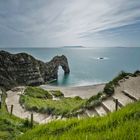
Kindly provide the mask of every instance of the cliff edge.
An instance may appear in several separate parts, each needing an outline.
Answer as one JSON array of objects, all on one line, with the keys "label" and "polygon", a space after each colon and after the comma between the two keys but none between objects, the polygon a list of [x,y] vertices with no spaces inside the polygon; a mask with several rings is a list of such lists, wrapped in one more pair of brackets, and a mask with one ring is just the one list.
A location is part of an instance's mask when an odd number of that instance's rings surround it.
[{"label": "cliff edge", "polygon": [[5,89],[9,89],[16,86],[21,85],[39,85],[44,83],[58,78],[58,67],[61,66],[64,71],[65,74],[69,74],[70,71],[68,63],[66,56],[62,55],[63,56],[56,56],[49,62],[45,63],[41,61],[34,58],[34,57],[30,55],[25,53],[11,54],[5,51],[0,51],[0,87],[4,87]]}]

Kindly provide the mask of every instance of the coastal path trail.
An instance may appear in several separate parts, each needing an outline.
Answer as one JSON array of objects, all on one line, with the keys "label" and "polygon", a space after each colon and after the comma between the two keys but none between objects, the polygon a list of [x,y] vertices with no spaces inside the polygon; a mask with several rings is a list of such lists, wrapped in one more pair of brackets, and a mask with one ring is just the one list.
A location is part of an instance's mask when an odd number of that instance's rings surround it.
[{"label": "coastal path trail", "polygon": [[5,103],[6,101],[7,108],[9,113],[11,113],[11,105],[13,105],[13,109],[12,114],[20,118],[25,119],[29,119],[30,121],[31,113],[33,113],[34,121],[40,123],[46,123],[54,119],[55,118],[50,115],[50,117],[48,114],[44,114],[33,112],[28,111],[23,108],[20,104],[19,101],[20,95],[24,93],[25,87],[17,87],[11,90],[7,91],[7,97]]},{"label": "coastal path trail", "polygon": [[[101,116],[101,117],[105,115],[110,112],[112,112],[116,110],[116,104],[115,102],[117,98],[118,104],[118,109],[119,109],[128,104],[140,100],[140,76],[136,76],[138,77],[129,77],[126,79],[122,79],[119,83],[120,86],[115,87],[115,92],[112,96],[107,98],[107,99],[102,101],[101,105],[88,109],[85,110],[81,113],[77,115],[78,120],[79,119],[87,117]],[[63,118],[60,116],[55,116],[33,112],[27,111],[20,105],[19,101],[20,95],[24,93],[25,87],[18,87],[7,92],[7,96],[6,100],[7,108],[10,114],[11,109],[11,105],[13,105],[13,115],[25,119],[28,118],[29,120],[32,112],[34,115],[34,121],[38,122],[39,123],[47,123],[53,120],[60,119],[65,120],[65,118]],[[84,93],[83,91],[81,95],[80,92],[81,90],[85,91],[89,88],[88,92],[91,91],[93,91],[93,87],[90,89],[89,90],[90,86],[87,86],[84,90],[84,87],[79,88],[78,96],[85,98],[87,96],[82,94]],[[68,90],[66,88],[62,90],[63,94],[68,96],[70,91],[70,88],[68,88]],[[74,87],[73,89],[72,87],[72,94],[71,96],[77,95],[78,88]],[[58,88],[54,88],[50,87],[50,90],[55,90]],[[94,91],[92,94],[95,95]],[[67,90],[68,92],[64,92]],[[90,94],[86,95],[89,96],[89,95]],[[97,91],[96,94],[98,93]]]}]

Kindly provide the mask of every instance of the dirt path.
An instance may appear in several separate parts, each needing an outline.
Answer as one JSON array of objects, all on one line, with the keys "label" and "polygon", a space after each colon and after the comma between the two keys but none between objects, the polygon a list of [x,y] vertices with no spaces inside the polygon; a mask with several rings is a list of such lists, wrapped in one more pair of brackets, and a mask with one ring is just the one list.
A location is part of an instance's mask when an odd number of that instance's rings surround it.
[{"label": "dirt path", "polygon": [[34,121],[38,122],[39,123],[43,123],[45,119],[46,121],[46,123],[52,120],[52,117],[47,114],[42,114],[34,112],[27,111],[20,105],[19,101],[20,95],[24,93],[25,87],[18,87],[13,90],[7,91],[7,95],[6,102],[9,113],[10,113],[11,109],[11,105],[13,105],[13,115],[14,115],[20,118],[26,119],[27,117],[29,120],[32,112],[34,115]]},{"label": "dirt path", "polygon": [[[20,118],[26,119],[26,118],[30,119],[32,113],[34,114],[34,121],[38,122],[39,123],[47,123],[55,119],[62,119],[61,116],[53,116],[46,114],[37,113],[35,112],[31,112],[26,110],[20,105],[19,101],[20,95],[22,95],[24,93],[25,87],[15,87],[17,88],[7,91],[7,95],[6,102],[9,113],[10,113],[11,109],[11,105],[13,105],[13,115],[14,115]],[[92,96],[97,94],[98,92],[103,90],[104,86],[104,84],[99,84],[101,85],[84,86],[79,87],[61,88],[59,88],[64,94],[67,97],[79,96],[83,98],[88,98]],[[48,90],[58,90],[58,87],[46,86],[45,87],[41,86],[42,87],[45,89],[46,87],[47,89]]]}]

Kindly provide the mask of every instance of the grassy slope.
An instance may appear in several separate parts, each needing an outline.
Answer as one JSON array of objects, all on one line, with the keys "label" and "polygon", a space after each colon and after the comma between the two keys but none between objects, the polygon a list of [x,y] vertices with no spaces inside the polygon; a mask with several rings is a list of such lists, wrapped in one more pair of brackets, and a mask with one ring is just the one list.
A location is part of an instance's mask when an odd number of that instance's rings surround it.
[{"label": "grassy slope", "polygon": [[20,135],[20,134],[25,132],[25,131],[29,130],[29,127],[26,126],[26,121],[18,118],[14,116],[11,116],[7,111],[5,105],[5,96],[4,94],[2,101],[2,108],[0,110],[0,140],[11,140],[15,139],[16,136]]},{"label": "grassy slope", "polygon": [[47,113],[51,112],[51,114],[60,115],[69,113],[74,110],[81,107],[79,106],[82,106],[83,102],[84,104],[86,100],[79,99],[73,98],[61,98],[60,100],[42,99],[32,97],[28,96],[21,96],[20,99],[23,103],[26,109],[31,110],[32,110],[40,112],[49,112]]},{"label": "grassy slope", "polygon": [[139,102],[132,104],[128,105],[122,109],[117,112],[111,113],[104,117],[90,118],[84,119],[82,120],[72,119],[65,121],[57,121],[44,125],[40,125],[35,128],[34,129],[27,132],[21,137],[18,138],[18,140],[69,140],[118,140],[139,140],[140,138],[140,102]]},{"label": "grassy slope", "polygon": [[[70,115],[72,111],[79,109],[87,100],[76,97],[74,98],[67,98],[63,97],[64,95],[59,90],[53,91],[49,91],[49,92],[38,87],[27,87],[24,95],[21,95],[20,99],[20,103],[25,106],[26,109],[29,110],[44,113],[50,113],[56,115],[65,115],[69,116]],[[49,97],[53,96],[51,94],[55,95],[55,96],[60,98],[60,100],[53,100]],[[50,98],[47,98],[48,97]]]},{"label": "grassy slope", "polygon": [[25,94],[26,95],[37,98],[51,99],[52,99],[52,95],[51,94],[50,95],[48,91],[41,89],[43,88],[36,87],[32,87],[30,86],[26,88],[24,92]]},{"label": "grassy slope", "polygon": [[105,85],[104,89],[104,93],[105,93],[110,96],[114,93],[114,87],[120,84],[118,82],[123,79],[127,79],[129,76],[133,77],[140,76],[140,71],[138,70],[133,73],[130,73],[122,71],[112,80]]}]

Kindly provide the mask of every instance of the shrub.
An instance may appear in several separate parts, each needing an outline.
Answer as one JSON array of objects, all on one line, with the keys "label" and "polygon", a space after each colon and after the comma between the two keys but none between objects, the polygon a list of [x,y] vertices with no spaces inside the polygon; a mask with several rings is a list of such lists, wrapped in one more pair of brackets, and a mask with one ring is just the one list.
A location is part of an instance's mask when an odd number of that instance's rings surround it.
[{"label": "shrub", "polygon": [[101,92],[98,93],[98,94],[91,97],[86,101],[84,108],[88,108],[89,109],[94,107],[100,105],[102,100],[103,100],[102,96],[105,95]]},{"label": "shrub", "polygon": [[23,124],[25,127],[29,127],[30,126],[30,122],[29,122],[28,118],[26,118]]},{"label": "shrub", "polygon": [[110,96],[111,95],[114,93],[114,87],[112,83],[110,82],[111,83],[107,83],[104,88],[104,92],[108,95]]},{"label": "shrub", "polygon": [[60,90],[52,90],[50,91],[49,91],[53,96],[57,98],[60,97],[60,98],[65,96],[64,95]]},{"label": "shrub", "polygon": [[88,104],[94,101],[99,100],[103,93],[99,92],[98,94],[91,97],[87,100],[86,104]]},{"label": "shrub", "polygon": [[140,75],[140,71],[138,70],[134,72],[133,76],[135,76],[135,77],[139,75]]},{"label": "shrub", "polygon": [[19,103],[22,105],[23,103],[24,105],[25,100],[24,95],[20,95]]},{"label": "shrub", "polygon": [[82,98],[78,96],[75,96],[74,99],[78,100],[82,100]]},{"label": "shrub", "polygon": [[121,71],[118,75],[119,76],[117,76],[111,81],[105,85],[104,89],[104,93],[105,93],[110,96],[111,95],[114,93],[114,87],[119,85],[119,81],[124,78],[127,78],[127,76],[133,76],[133,74],[124,72],[125,71]]}]

